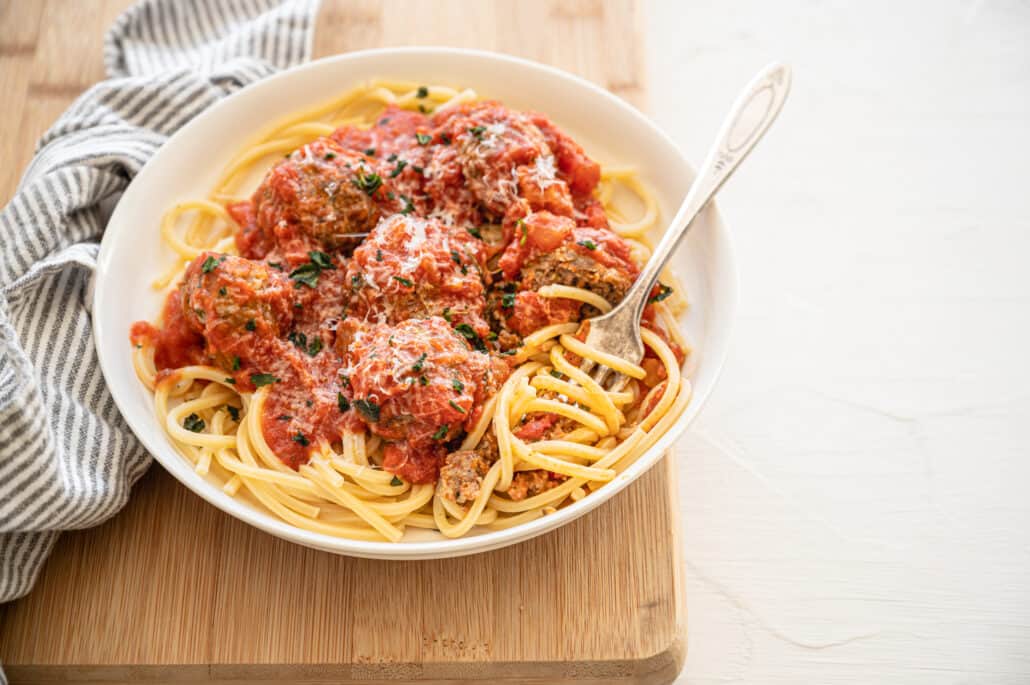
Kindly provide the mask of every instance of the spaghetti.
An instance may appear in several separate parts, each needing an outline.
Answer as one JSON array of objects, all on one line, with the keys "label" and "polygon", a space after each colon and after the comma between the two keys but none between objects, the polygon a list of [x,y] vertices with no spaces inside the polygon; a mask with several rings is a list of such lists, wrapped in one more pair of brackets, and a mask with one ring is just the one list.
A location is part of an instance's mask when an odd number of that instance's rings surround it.
[{"label": "spaghetti", "polygon": [[[636,365],[592,349],[578,337],[581,319],[611,310],[651,253],[647,233],[658,224],[657,201],[631,169],[601,169],[546,118],[481,101],[473,90],[376,80],[268,128],[230,161],[208,198],[181,203],[164,214],[160,234],[178,260],[153,286],[170,290],[160,322],[133,325],[134,369],[154,395],[155,413],[173,443],[201,475],[214,475],[228,494],[245,498],[301,529],[352,539],[400,541],[407,527],[432,529],[452,538],[477,528],[504,529],[547,515],[611,481],[669,429],[690,401],[691,384],[680,368],[695,357],[675,322],[688,303],[672,274],[664,273],[644,316],[645,359]],[[609,366],[632,379],[622,391],[608,392],[578,367],[583,358]]]}]

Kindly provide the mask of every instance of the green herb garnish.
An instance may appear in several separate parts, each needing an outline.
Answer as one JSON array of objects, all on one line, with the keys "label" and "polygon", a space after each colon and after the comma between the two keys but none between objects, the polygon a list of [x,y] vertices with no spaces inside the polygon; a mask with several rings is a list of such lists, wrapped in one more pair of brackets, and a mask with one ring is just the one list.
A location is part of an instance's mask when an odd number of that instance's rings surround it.
[{"label": "green herb garnish", "polygon": [[293,435],[291,439],[302,446],[309,446],[309,440],[305,437],[303,433],[299,432]]},{"label": "green herb garnish", "polygon": [[424,86],[420,86],[417,90],[416,97],[421,99],[427,97],[429,93],[428,87]]},{"label": "green herb garnish", "polygon": [[486,349],[485,345],[480,337],[468,323],[461,323],[454,327],[454,330],[471,343],[474,348],[480,351],[485,351]]},{"label": "green herb garnish", "polygon": [[422,371],[424,366],[424,363],[427,357],[427,353],[422,353],[416,361],[412,367],[412,372],[418,373]]},{"label": "green herb garnish", "polygon": [[654,303],[661,302],[673,294],[673,288],[664,284],[659,283],[659,293],[650,298],[649,302]]},{"label": "green herb garnish", "polygon": [[354,406],[365,419],[371,422],[378,422],[380,415],[380,407],[375,403],[370,400],[364,399],[358,399],[353,402]]},{"label": "green herb garnish", "polygon": [[364,192],[369,196],[373,196],[377,190],[381,187],[383,182],[381,177],[376,173],[360,173],[360,171],[352,182],[356,187]]},{"label": "green herb garnish", "polygon": [[413,287],[413,282],[409,279],[403,277],[397,276],[393,276],[394,280],[398,281],[403,285],[407,287]]},{"label": "green herb garnish", "polygon": [[432,136],[420,133],[416,133],[415,138],[419,145],[424,146],[430,143],[432,139]]},{"label": "green herb garnish", "polygon": [[389,175],[390,178],[394,178],[398,176],[408,164],[406,160],[401,159],[397,161],[396,165]]},{"label": "green herb garnish", "polygon": [[186,417],[183,422],[183,426],[186,430],[197,433],[202,432],[205,427],[205,422],[196,413],[192,413]]},{"label": "green herb garnish", "polygon": [[506,308],[510,308],[514,307],[516,299],[516,293],[504,293],[501,299],[502,307]]},{"label": "green herb garnish", "polygon": [[215,269],[220,264],[225,261],[226,257],[224,256],[217,259],[211,256],[208,256],[203,263],[201,269],[203,274],[209,273]]},{"label": "green herb garnish", "polygon": [[462,408],[462,407],[452,400],[448,400],[450,406],[461,413],[464,414],[466,413],[466,410]]},{"label": "green herb garnish", "polygon": [[346,397],[342,393],[338,392],[337,401],[338,407],[340,412],[343,413],[350,409],[350,404]]},{"label": "green herb garnish", "polygon": [[431,437],[434,440],[439,440],[443,439],[447,434],[450,428],[446,425],[441,425],[437,430]]},{"label": "green herb garnish", "polygon": [[597,249],[597,244],[593,241],[589,239],[584,239],[586,240],[577,241],[577,244],[584,247],[589,250],[593,251]]},{"label": "green herb garnish", "polygon": [[250,380],[255,387],[260,387],[280,382],[279,378],[271,374],[265,373],[260,373],[256,374],[250,374]]}]

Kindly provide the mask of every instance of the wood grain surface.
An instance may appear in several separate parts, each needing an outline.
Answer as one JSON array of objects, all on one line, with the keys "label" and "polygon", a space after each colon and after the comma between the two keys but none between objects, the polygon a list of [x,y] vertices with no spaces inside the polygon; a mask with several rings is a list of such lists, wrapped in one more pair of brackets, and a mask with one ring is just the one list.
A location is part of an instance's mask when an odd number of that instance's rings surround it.
[{"label": "wood grain surface", "polygon": [[[0,608],[0,660],[14,683],[88,678],[99,682],[273,680],[350,682],[376,680],[435,682],[502,680],[513,682],[670,682],[685,659],[685,624],[673,475],[666,459],[607,505],[557,532],[496,552],[461,559],[402,563],[352,559],[294,546],[242,524],[195,497],[156,465],[136,487],[129,506],[103,527],[64,535],[29,597]],[[634,2],[408,2],[388,1],[326,2],[320,12],[315,44],[316,56],[378,46],[436,44],[484,48],[528,57],[579,73],[643,107],[645,94],[640,9]],[[80,92],[103,77],[100,36],[129,0],[0,0],[0,86],[7,100],[0,113],[0,200],[10,198],[36,139]]]}]

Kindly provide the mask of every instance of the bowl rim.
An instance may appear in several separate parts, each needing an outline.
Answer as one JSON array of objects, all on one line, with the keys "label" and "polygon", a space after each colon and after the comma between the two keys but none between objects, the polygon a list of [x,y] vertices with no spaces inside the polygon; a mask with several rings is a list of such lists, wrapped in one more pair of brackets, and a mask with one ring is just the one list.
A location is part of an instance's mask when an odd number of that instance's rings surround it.
[{"label": "bowl rim", "polygon": [[[721,326],[726,342],[712,356],[707,348],[702,352],[705,366],[709,368],[711,383],[699,391],[695,388],[688,410],[646,452],[602,489],[551,514],[506,529],[450,539],[406,542],[370,541],[336,537],[302,529],[225,493],[207,480],[196,486],[183,471],[190,465],[159,430],[137,423],[127,405],[132,399],[115,391],[111,381],[117,364],[125,364],[128,356],[116,354],[108,341],[113,333],[101,322],[108,291],[116,286],[108,283],[106,266],[116,240],[128,237],[110,228],[128,224],[118,219],[125,203],[119,201],[110,217],[100,244],[92,301],[94,320],[93,337],[104,379],[119,410],[132,432],[149,453],[184,486],[227,514],[275,536],[313,548],[356,557],[409,560],[462,556],[506,547],[558,528],[601,506],[658,463],[701,410],[718,381],[727,356],[739,295],[739,273],[731,238],[714,200],[705,210],[716,234],[726,272],[719,286],[731,292],[723,292],[725,321]],[[328,63],[358,62],[388,56],[448,56],[503,64],[508,67],[541,73],[549,78],[572,83],[591,92],[648,129],[681,160],[691,177],[697,174],[674,141],[642,112],[603,88],[575,74],[528,59],[490,51],[437,46],[406,46],[355,51],[310,61],[279,72],[235,92],[199,113],[173,134],[144,165],[124,193],[145,184],[154,169],[162,167],[163,153],[213,113],[234,106],[238,97],[258,87],[266,90],[303,72],[325,68]]]}]

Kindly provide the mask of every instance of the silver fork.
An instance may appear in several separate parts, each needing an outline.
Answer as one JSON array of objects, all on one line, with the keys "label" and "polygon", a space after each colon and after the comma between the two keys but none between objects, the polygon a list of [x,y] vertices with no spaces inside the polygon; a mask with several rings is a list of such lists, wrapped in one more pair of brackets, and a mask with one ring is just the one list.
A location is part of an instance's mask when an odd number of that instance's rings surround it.
[{"label": "silver fork", "polygon": [[[636,280],[619,304],[608,313],[588,320],[586,345],[638,365],[644,354],[640,325],[641,316],[661,271],[697,216],[762,137],[779,113],[789,91],[791,78],[790,67],[774,63],[763,69],[739,95],[677,213]],[[580,368],[610,392],[621,390],[629,380],[625,375],[585,358]]]}]

